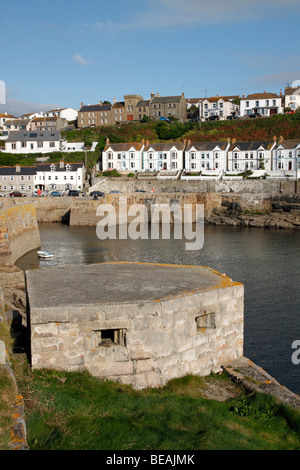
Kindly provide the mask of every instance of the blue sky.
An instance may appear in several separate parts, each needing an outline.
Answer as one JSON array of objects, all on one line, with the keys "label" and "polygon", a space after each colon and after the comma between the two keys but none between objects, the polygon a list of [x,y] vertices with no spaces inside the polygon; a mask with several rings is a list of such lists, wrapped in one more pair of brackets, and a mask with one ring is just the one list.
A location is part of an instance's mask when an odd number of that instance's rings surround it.
[{"label": "blue sky", "polygon": [[267,91],[278,93],[288,84],[300,79],[300,45],[299,34],[300,0],[174,0],[84,0],[56,0],[35,2],[14,0],[13,4],[5,2],[0,11],[0,25],[2,37],[0,79],[5,82],[7,94],[6,105],[0,105],[0,112],[8,111],[18,115],[27,112],[46,110],[55,106],[78,108],[81,103],[94,104],[102,100],[123,100],[123,94],[139,93],[147,100],[151,92],[158,93],[162,96],[184,94],[188,98],[208,96],[244,94]]}]

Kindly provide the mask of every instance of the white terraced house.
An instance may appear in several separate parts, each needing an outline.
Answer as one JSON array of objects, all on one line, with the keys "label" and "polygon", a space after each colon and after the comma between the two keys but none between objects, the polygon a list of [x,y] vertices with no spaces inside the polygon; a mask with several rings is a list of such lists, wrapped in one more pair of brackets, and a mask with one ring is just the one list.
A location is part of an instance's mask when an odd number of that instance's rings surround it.
[{"label": "white terraced house", "polygon": [[227,164],[227,170],[230,172],[242,172],[246,170],[263,170],[270,171],[272,163],[272,152],[276,144],[276,140],[270,141],[248,142],[236,142],[234,138],[228,151]]},{"label": "white terraced house", "polygon": [[300,139],[296,139],[286,140],[286,141],[281,138],[275,148],[273,152],[273,170],[290,171],[294,171],[299,168],[300,158]]},{"label": "white terraced house", "polygon": [[83,190],[85,179],[85,167],[83,163],[67,163],[60,161],[59,163],[39,164],[36,167],[36,173],[34,181],[34,186],[36,190],[39,189],[46,191],[56,190],[61,191],[67,191],[71,189],[76,190]]},{"label": "white terraced house", "polygon": [[122,143],[110,144],[109,139],[107,139],[105,148],[102,153],[102,170],[105,171],[111,170],[126,171],[134,172],[142,170],[142,154],[144,147],[144,140],[139,143]]},{"label": "white terraced house", "polygon": [[5,142],[5,148],[4,152],[11,153],[21,153],[25,154],[40,153],[46,153],[53,152],[61,150],[61,137],[59,131],[18,131],[20,132],[11,133]]},{"label": "white terraced house", "polygon": [[174,170],[183,170],[184,166],[184,162],[183,159],[185,143],[181,142],[167,143],[159,143],[149,144],[149,141],[147,141],[143,152],[143,170],[146,171]]},{"label": "white terraced house", "polygon": [[208,172],[218,174],[226,171],[226,160],[227,152],[230,146],[230,142],[201,142],[199,143],[188,141],[185,151],[185,170],[189,172]]}]

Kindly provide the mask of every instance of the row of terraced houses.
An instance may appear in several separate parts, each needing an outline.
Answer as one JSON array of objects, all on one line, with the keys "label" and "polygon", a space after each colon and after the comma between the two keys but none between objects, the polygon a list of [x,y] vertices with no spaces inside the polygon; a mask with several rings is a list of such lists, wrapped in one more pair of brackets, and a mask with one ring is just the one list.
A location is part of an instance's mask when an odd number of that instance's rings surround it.
[{"label": "row of terraced houses", "polygon": [[136,143],[111,143],[107,140],[99,165],[99,170],[107,171],[112,170],[127,172],[181,171],[211,175],[219,175],[223,173],[239,173],[247,170],[254,171],[260,170],[268,172],[278,172],[295,171],[297,167],[296,163],[300,158],[300,139],[286,140],[282,137],[278,138],[274,137],[273,141],[262,141],[238,142],[234,139],[221,142],[193,142],[189,140],[181,142],[150,143],[147,139]]}]

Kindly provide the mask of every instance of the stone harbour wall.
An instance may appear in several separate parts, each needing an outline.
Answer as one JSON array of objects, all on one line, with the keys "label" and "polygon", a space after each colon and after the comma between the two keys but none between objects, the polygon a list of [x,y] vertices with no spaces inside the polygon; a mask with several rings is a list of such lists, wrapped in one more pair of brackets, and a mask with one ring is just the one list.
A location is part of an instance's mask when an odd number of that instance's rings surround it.
[{"label": "stone harbour wall", "polygon": [[28,252],[39,247],[40,245],[40,239],[35,206],[31,204],[22,204],[18,205],[13,205],[1,208],[0,210],[0,266],[11,266],[18,259]]}]

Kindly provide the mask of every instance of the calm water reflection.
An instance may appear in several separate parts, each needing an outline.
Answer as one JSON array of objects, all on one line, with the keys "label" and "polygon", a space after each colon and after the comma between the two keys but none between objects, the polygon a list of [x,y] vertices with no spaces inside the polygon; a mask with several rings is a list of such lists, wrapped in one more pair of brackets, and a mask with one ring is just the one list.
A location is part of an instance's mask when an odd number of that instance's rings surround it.
[{"label": "calm water reflection", "polygon": [[43,249],[54,253],[54,258],[46,261],[39,260],[35,252],[31,252],[18,261],[17,265],[22,269],[28,269],[49,266],[59,266],[96,263],[110,261],[133,261],[184,264],[206,265],[230,276],[233,280],[241,282],[245,285],[245,337],[244,354],[276,378],[279,382],[300,395],[300,365],[294,365],[291,360],[291,356],[294,351],[291,347],[293,341],[300,338],[299,300],[300,234],[292,231],[266,231],[254,228],[250,229],[243,228],[206,226],[204,247],[199,251],[185,251],[185,240],[98,240],[95,227],[73,227],[57,224],[40,224],[40,232]]}]

